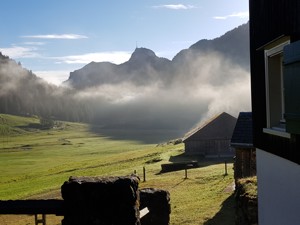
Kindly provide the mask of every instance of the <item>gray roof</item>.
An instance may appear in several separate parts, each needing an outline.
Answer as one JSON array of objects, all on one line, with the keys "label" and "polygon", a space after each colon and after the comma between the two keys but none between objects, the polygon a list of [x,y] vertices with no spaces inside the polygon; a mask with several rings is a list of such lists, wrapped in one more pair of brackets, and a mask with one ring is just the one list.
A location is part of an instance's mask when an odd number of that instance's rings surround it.
[{"label": "gray roof", "polygon": [[184,139],[183,142],[194,140],[213,139],[225,139],[230,140],[232,136],[233,132],[237,119],[229,114],[224,112],[212,118],[205,123],[201,126],[194,130],[188,133]]},{"label": "gray roof", "polygon": [[240,112],[231,140],[231,146],[236,147],[253,147],[253,143],[252,124],[252,112]]}]

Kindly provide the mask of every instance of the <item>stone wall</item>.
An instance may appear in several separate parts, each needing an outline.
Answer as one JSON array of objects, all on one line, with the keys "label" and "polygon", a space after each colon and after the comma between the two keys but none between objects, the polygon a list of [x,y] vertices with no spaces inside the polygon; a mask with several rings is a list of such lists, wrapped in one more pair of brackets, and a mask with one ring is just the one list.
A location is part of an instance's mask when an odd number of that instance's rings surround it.
[{"label": "stone wall", "polygon": [[106,178],[96,177],[72,177],[62,185],[61,189],[65,207],[65,213],[62,225],[140,225],[139,214],[139,193],[138,188],[139,178],[135,176],[129,176],[127,177],[110,177]]},{"label": "stone wall", "polygon": [[236,187],[236,225],[257,225],[258,223],[258,211],[257,190],[257,178],[255,177],[248,177],[250,178],[246,178],[237,180]]},{"label": "stone wall", "polygon": [[157,189],[150,188],[140,189],[140,209],[147,207],[149,211],[150,212],[141,219],[141,224],[144,225],[168,225],[170,220],[171,207],[170,204],[170,195],[168,191]]},{"label": "stone wall", "polygon": [[[136,175],[131,176],[117,177],[71,177],[61,186],[62,197],[64,200],[64,218],[61,225],[169,225],[171,209],[170,204],[170,192],[158,189],[149,188],[138,190],[139,179]],[[140,219],[140,210],[144,209],[146,206],[150,212]]]},{"label": "stone wall", "polygon": [[159,172],[163,173],[166,172],[170,172],[174,171],[187,169],[191,168],[195,168],[199,167],[198,162],[196,161],[191,161],[187,162],[179,162],[175,163],[161,164],[161,171]]}]

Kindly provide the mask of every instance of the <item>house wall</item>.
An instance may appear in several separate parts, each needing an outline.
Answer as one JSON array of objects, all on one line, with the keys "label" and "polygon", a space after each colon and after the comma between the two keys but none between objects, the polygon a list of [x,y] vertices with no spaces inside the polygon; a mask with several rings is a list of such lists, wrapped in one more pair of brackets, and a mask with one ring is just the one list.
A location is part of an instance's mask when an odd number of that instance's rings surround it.
[{"label": "house wall", "polygon": [[291,225],[300,224],[299,210],[300,206],[300,166],[297,164],[262,150],[256,149],[257,161],[258,193],[259,225]]},{"label": "house wall", "polygon": [[230,140],[226,139],[212,140],[207,140],[203,139],[205,140],[194,140],[186,141],[185,144],[185,150],[186,154],[195,155],[211,155],[218,156],[233,155],[234,151],[230,151]]},{"label": "house wall", "polygon": [[252,106],[253,128],[253,140],[254,146],[297,163],[300,163],[300,151],[298,151],[298,146],[300,141],[300,137],[295,136],[292,140],[285,138],[268,134],[263,132],[263,128],[267,128],[266,107],[266,94],[265,71],[264,51],[261,47],[269,43],[275,39],[283,35],[290,36],[291,42],[292,43],[300,39],[300,0],[259,0],[249,0],[250,20],[250,47],[251,69],[251,92]]},{"label": "house wall", "polygon": [[265,75],[264,46],[271,42],[275,39],[284,36],[289,36],[291,43],[300,40],[300,0],[249,0],[250,20],[250,49],[251,71],[251,89],[253,128],[253,144],[257,149],[256,153],[257,159],[258,194],[259,220],[260,225],[282,225],[300,224],[299,210],[300,206],[300,147],[300,136],[292,134],[290,138],[275,135],[264,132],[263,128],[267,128],[266,107],[266,88]]}]

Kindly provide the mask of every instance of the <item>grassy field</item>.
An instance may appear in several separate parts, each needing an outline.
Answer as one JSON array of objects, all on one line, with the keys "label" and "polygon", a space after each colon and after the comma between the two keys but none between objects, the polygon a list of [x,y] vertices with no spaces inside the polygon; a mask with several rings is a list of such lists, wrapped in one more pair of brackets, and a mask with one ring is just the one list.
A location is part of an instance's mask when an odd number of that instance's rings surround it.
[{"label": "grassy field", "polygon": [[[228,175],[224,177],[224,163],[210,162],[200,162],[200,167],[188,170],[188,179],[185,179],[184,171],[177,171],[166,173],[160,173],[160,165],[171,161],[180,161],[198,159],[184,156],[182,144],[176,145],[171,144],[167,145],[146,144],[136,141],[117,140],[101,135],[101,132],[93,133],[88,125],[84,124],[59,122],[53,129],[43,130],[39,129],[39,119],[30,117],[18,117],[0,114],[0,200],[35,198],[60,198],[60,186],[71,176],[118,176],[131,174],[135,169],[142,178],[142,169],[146,167],[146,182],[141,182],[139,187],[154,187],[169,190],[171,197],[171,224],[177,225],[182,224],[196,225],[203,224],[207,225],[218,224],[234,224],[234,202],[232,189],[233,179],[232,164],[229,164]],[[0,225],[34,224],[34,216],[12,216],[0,215]],[[61,217],[47,216],[47,224],[59,224]]]}]

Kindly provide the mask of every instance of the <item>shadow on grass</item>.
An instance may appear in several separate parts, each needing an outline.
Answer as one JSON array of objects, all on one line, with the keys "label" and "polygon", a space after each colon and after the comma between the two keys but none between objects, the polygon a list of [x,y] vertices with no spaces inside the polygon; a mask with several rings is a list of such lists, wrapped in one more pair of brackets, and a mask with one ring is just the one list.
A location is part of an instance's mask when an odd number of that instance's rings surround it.
[{"label": "shadow on grass", "polygon": [[161,171],[155,174],[158,175],[170,172],[185,170],[196,168],[206,167],[211,165],[224,164],[224,168],[227,162],[228,163],[233,163],[234,160],[233,157],[228,157],[210,158],[206,158],[202,156],[193,156],[187,155],[183,152],[182,154],[170,157],[169,160],[170,163],[167,163],[161,164]]},{"label": "shadow on grass", "polygon": [[138,141],[145,144],[157,144],[166,142],[172,139],[178,138],[178,136],[180,136],[179,132],[176,130],[164,130],[146,129],[124,128],[105,128],[100,126],[90,125],[89,130],[90,128],[90,131],[98,135],[104,136],[110,139],[115,140],[127,140]]},{"label": "shadow on grass", "polygon": [[31,130],[33,129],[38,130],[47,130],[52,128],[38,123],[30,123],[30,124],[23,126],[18,126],[18,128],[25,130]]},{"label": "shadow on grass", "polygon": [[235,224],[235,200],[234,193],[232,193],[222,204],[222,206],[219,212],[216,213],[214,217],[210,219],[203,223],[203,225],[231,225]]},{"label": "shadow on grass", "polygon": [[188,161],[197,161],[199,166],[199,167],[203,167],[211,165],[224,163],[226,160],[226,162],[231,163],[234,161],[233,157],[221,157],[211,158],[207,158],[202,155],[188,155],[184,153],[182,153],[182,154],[174,156],[171,156],[169,159],[170,162],[175,163],[183,162]]},{"label": "shadow on grass", "polygon": [[229,163],[233,163],[234,161],[233,157],[227,157],[209,158],[205,158],[204,156],[198,155],[188,155],[184,153],[182,153],[182,154],[174,156],[171,156],[169,159],[170,164],[175,164],[173,165],[185,163],[189,164],[193,163],[193,166],[195,163],[198,165],[191,168],[196,168],[209,166],[212,165]]}]

